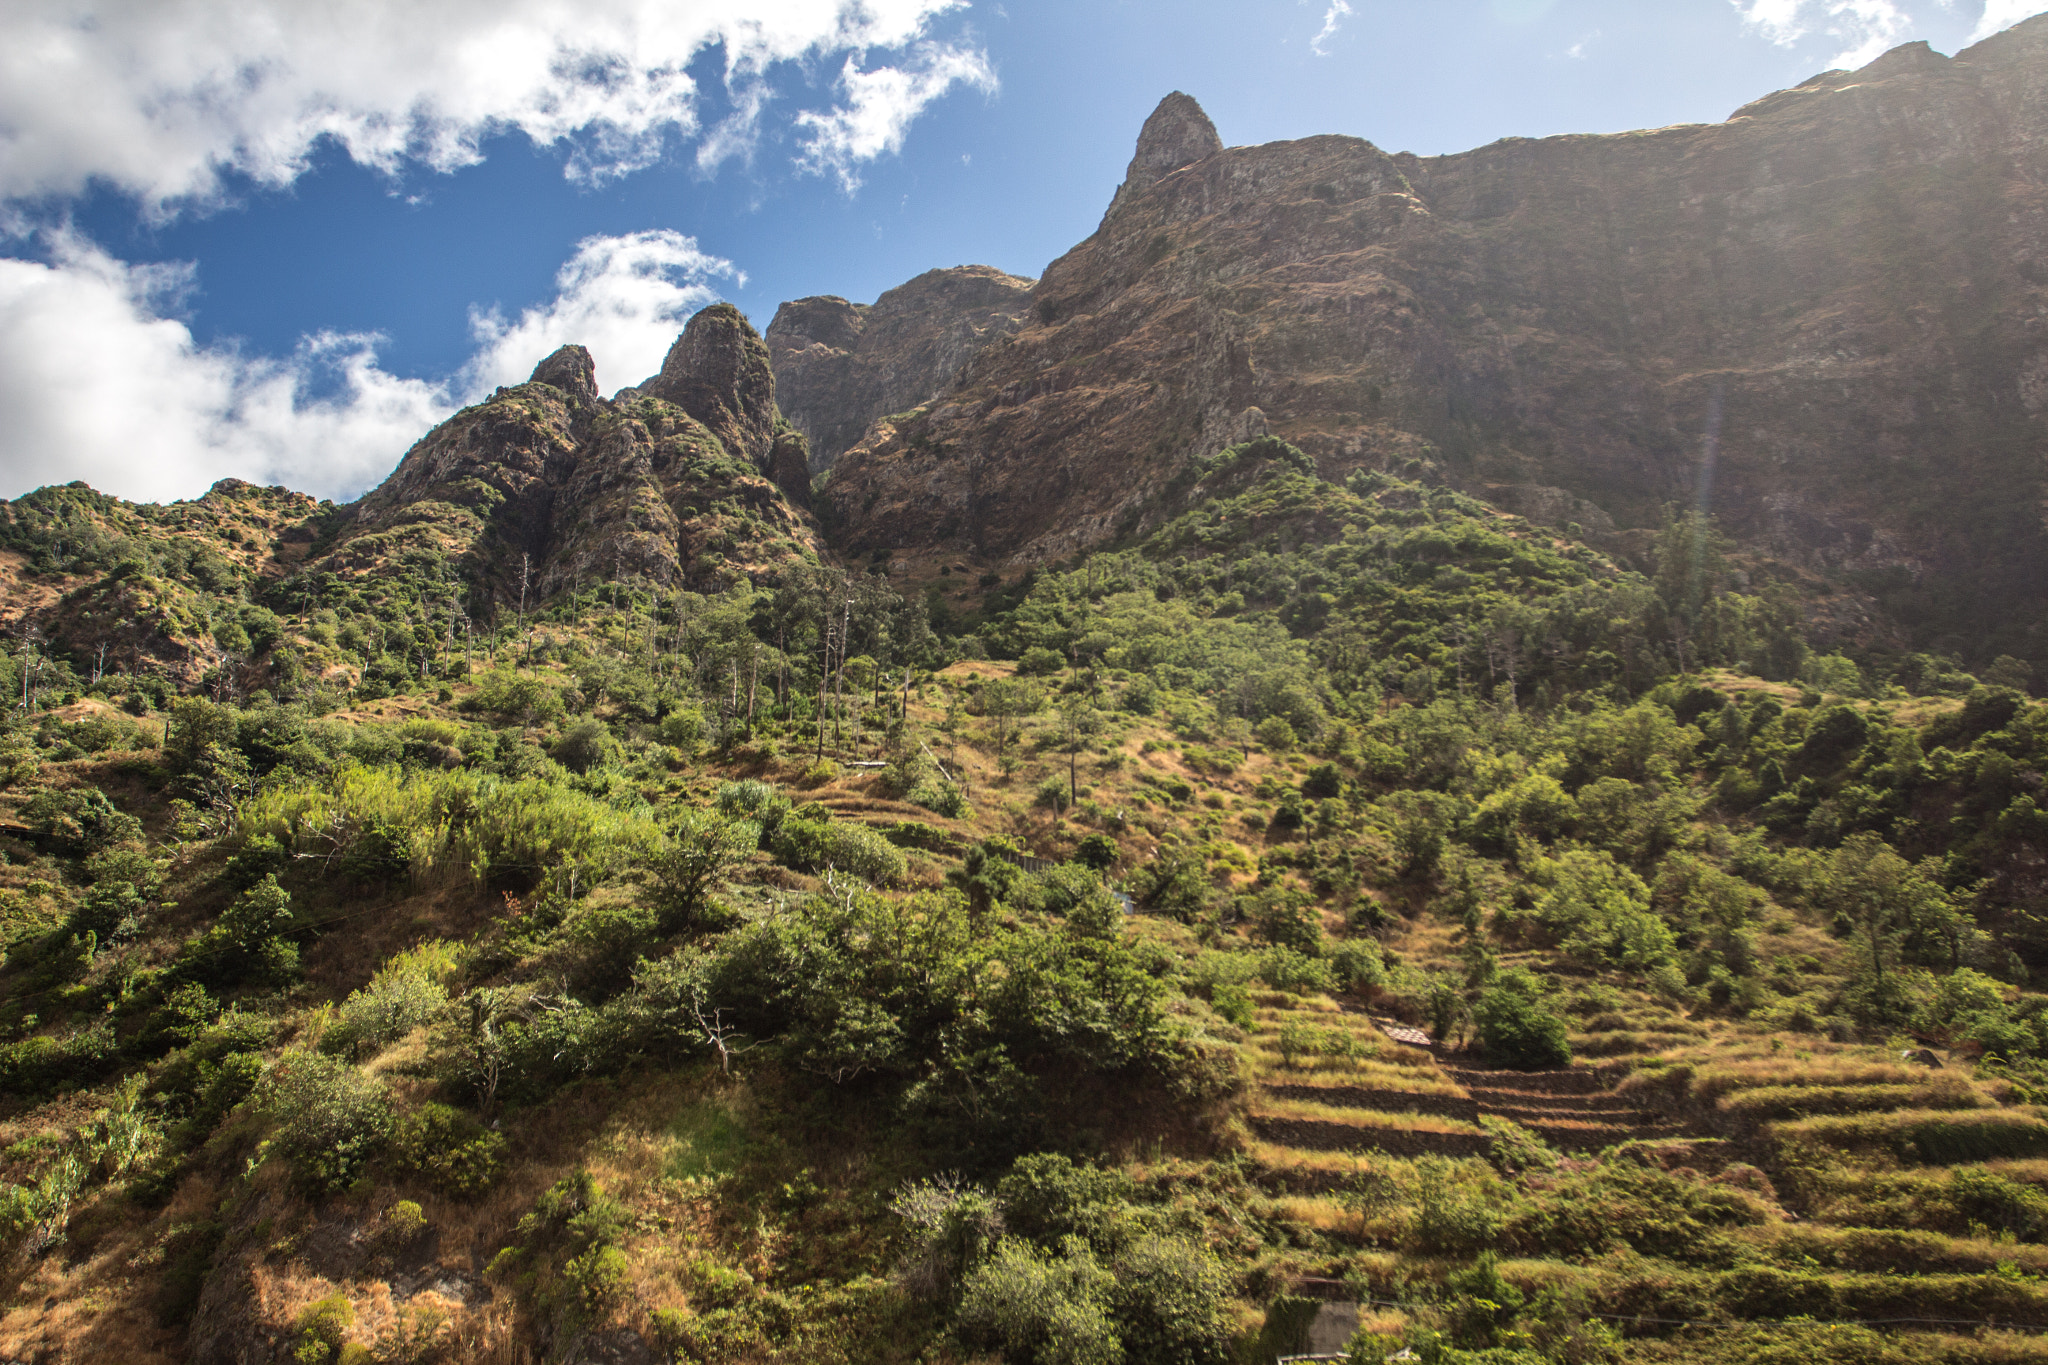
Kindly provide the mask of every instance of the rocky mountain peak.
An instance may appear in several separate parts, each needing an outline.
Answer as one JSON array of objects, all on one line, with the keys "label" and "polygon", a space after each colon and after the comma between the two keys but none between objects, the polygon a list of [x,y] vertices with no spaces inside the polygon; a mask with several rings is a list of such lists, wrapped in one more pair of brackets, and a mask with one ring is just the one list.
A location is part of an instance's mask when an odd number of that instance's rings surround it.
[{"label": "rocky mountain peak", "polygon": [[875,418],[923,404],[949,388],[976,351],[1017,330],[1025,320],[1034,281],[982,264],[931,270],[883,294],[870,306],[835,296],[818,296],[782,303],[766,332],[782,414],[807,437],[813,467],[829,467],[840,453],[854,444]]},{"label": "rocky mountain peak", "polygon": [[542,361],[534,370],[528,382],[548,384],[567,394],[575,405],[581,406],[595,401],[598,396],[594,361],[589,351],[581,345],[569,344],[561,347]]},{"label": "rocky mountain peak", "polygon": [[1146,188],[1172,172],[1224,149],[1214,125],[1196,100],[1176,90],[1165,97],[1144,123],[1124,181],[1111,204],[1111,213],[1130,196]]},{"label": "rocky mountain peak", "polygon": [[717,303],[695,313],[669,351],[659,374],[638,386],[639,392],[677,405],[719,437],[731,454],[765,470],[769,466],[776,419],[775,379],[770,366],[767,346],[742,313],[730,303]]}]

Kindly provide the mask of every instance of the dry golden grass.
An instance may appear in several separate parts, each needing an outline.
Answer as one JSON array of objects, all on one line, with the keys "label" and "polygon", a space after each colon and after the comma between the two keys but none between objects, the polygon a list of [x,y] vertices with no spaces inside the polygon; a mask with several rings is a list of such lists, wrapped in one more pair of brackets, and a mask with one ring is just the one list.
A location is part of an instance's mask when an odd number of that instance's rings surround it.
[{"label": "dry golden grass", "polygon": [[1252,1101],[1247,1111],[1253,1117],[1318,1121],[1350,1127],[1392,1129],[1407,1131],[1483,1135],[1478,1125],[1447,1117],[1357,1108],[1298,1100],[1261,1097]]},{"label": "dry golden grass", "polygon": [[1259,1139],[1249,1139],[1239,1144],[1238,1150],[1263,1170],[1283,1176],[1292,1172],[1300,1172],[1324,1178],[1347,1177],[1363,1168],[1363,1164],[1356,1154],[1296,1148]]},{"label": "dry golden grass", "polygon": [[1436,1069],[1396,1065],[1375,1061],[1349,1062],[1340,1058],[1303,1059],[1291,1068],[1275,1053],[1263,1048],[1251,1048],[1248,1071],[1254,1079],[1270,1084],[1309,1085],[1348,1085],[1429,1095],[1462,1096],[1463,1088]]},{"label": "dry golden grass", "polygon": [[1362,1228],[1362,1219],[1356,1210],[1348,1208],[1336,1198],[1320,1196],[1284,1196],[1271,1200],[1268,1208],[1273,1216],[1292,1225],[1325,1234],[1356,1235]]}]

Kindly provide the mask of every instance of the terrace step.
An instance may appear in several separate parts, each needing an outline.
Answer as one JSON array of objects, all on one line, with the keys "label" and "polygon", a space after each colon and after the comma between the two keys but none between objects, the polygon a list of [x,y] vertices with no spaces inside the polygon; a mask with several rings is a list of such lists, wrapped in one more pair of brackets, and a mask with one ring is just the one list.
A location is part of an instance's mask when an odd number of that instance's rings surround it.
[{"label": "terrace step", "polygon": [[1640,1128],[1655,1122],[1653,1117],[1634,1110],[1623,1110],[1591,1112],[1563,1110],[1534,1106],[1512,1106],[1487,1104],[1480,1107],[1479,1113],[1510,1120],[1533,1128],[1549,1124],[1586,1124],[1619,1128]]},{"label": "terrace step", "polygon": [[1470,1089],[1512,1089],[1524,1092],[1540,1092],[1552,1094],[1593,1094],[1610,1090],[1618,1074],[1608,1068],[1574,1067],[1555,1070],[1526,1072],[1453,1067],[1445,1069],[1454,1080]]},{"label": "terrace step", "polygon": [[1572,1125],[1549,1122],[1530,1122],[1525,1125],[1554,1147],[1568,1151],[1596,1151],[1622,1142],[1680,1136],[1679,1130],[1667,1125],[1648,1125],[1633,1127],[1594,1124]]},{"label": "terrace step", "polygon": [[1631,1115],[1640,1112],[1639,1107],[1625,1100],[1603,1095],[1581,1096],[1560,1096],[1537,1092],[1477,1089],[1470,1091],[1473,1102],[1483,1110],[1536,1109],[1559,1114],[1600,1114]]},{"label": "terrace step", "polygon": [[1456,1118],[1469,1121],[1477,1117],[1481,1107],[1474,1100],[1455,1095],[1411,1092],[1343,1085],[1324,1086],[1290,1083],[1265,1085],[1264,1092],[1277,1098],[1312,1102],[1342,1107],[1383,1112],[1407,1112]]},{"label": "terrace step", "polygon": [[1437,1154],[1452,1156],[1484,1156],[1490,1149],[1490,1140],[1484,1135],[1347,1123],[1316,1119],[1255,1115],[1250,1120],[1253,1131],[1265,1141],[1309,1151],[1341,1152],[1379,1150],[1398,1157]]}]

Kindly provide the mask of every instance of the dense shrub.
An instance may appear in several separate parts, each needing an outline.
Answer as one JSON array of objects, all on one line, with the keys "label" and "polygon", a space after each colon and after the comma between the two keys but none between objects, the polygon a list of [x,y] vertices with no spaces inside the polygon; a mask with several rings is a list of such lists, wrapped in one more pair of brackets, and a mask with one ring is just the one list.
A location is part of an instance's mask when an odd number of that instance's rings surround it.
[{"label": "dense shrub", "polygon": [[300,1051],[285,1054],[257,1087],[256,1104],[274,1125],[273,1149],[290,1162],[295,1182],[311,1194],[330,1194],[347,1188],[361,1175],[366,1164],[382,1153],[391,1135],[393,1116],[384,1086],[342,1060],[319,1053]]},{"label": "dense shrub", "polygon": [[1542,1004],[1539,983],[1526,970],[1517,968],[1505,973],[1483,993],[1472,1007],[1473,1021],[1488,1059],[1498,1065],[1528,1070],[1567,1066],[1572,1058],[1565,1021]]},{"label": "dense shrub", "polygon": [[494,1185],[504,1169],[508,1147],[502,1133],[488,1129],[471,1114],[444,1104],[430,1103],[396,1121],[392,1145],[400,1165],[432,1182],[442,1192],[455,1197],[474,1198]]},{"label": "dense shrub", "polygon": [[849,873],[876,885],[888,885],[901,877],[907,865],[902,853],[884,837],[865,825],[837,820],[814,821],[793,818],[782,820],[769,846],[779,860],[799,870],[822,872],[830,869]]}]

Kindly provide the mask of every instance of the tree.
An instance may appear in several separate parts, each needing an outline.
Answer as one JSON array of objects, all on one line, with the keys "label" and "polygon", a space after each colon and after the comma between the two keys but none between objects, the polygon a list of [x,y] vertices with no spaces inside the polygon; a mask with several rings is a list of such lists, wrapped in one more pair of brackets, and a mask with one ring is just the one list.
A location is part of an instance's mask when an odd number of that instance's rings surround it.
[{"label": "tree", "polygon": [[1016,723],[1024,717],[1036,712],[1043,705],[1043,694],[1035,685],[1015,679],[993,679],[983,684],[979,694],[979,706],[983,714],[995,723],[998,759],[1002,756],[1011,737]]},{"label": "tree", "polygon": [[760,844],[760,828],[751,822],[726,820],[708,811],[682,812],[666,829],[662,841],[642,854],[641,868],[654,884],[660,927],[666,933],[681,927],[703,927],[704,905],[710,890],[732,866],[748,857]]},{"label": "tree", "polygon": [[1499,1065],[1526,1070],[1568,1066],[1572,1058],[1565,1021],[1542,1005],[1539,981],[1524,968],[1513,968],[1499,974],[1493,985],[1481,994],[1472,1011],[1480,1041],[1490,1060]]},{"label": "tree", "polygon": [[1823,901],[1835,915],[1838,929],[1857,939],[1860,952],[1859,980],[1853,994],[1856,1009],[1867,1024],[1878,1026],[1900,1022],[1911,1009],[1896,967],[1904,954],[1923,955],[1952,941],[1964,915],[1948,892],[1939,885],[1930,866],[1911,864],[1878,836],[1866,831],[1850,835],[1831,857]]},{"label": "tree", "polygon": [[1084,696],[1076,695],[1064,699],[1060,704],[1063,746],[1069,758],[1068,805],[1078,805],[1078,786],[1077,775],[1078,755],[1086,746],[1087,740],[1100,726],[1100,717],[1091,701]]}]

